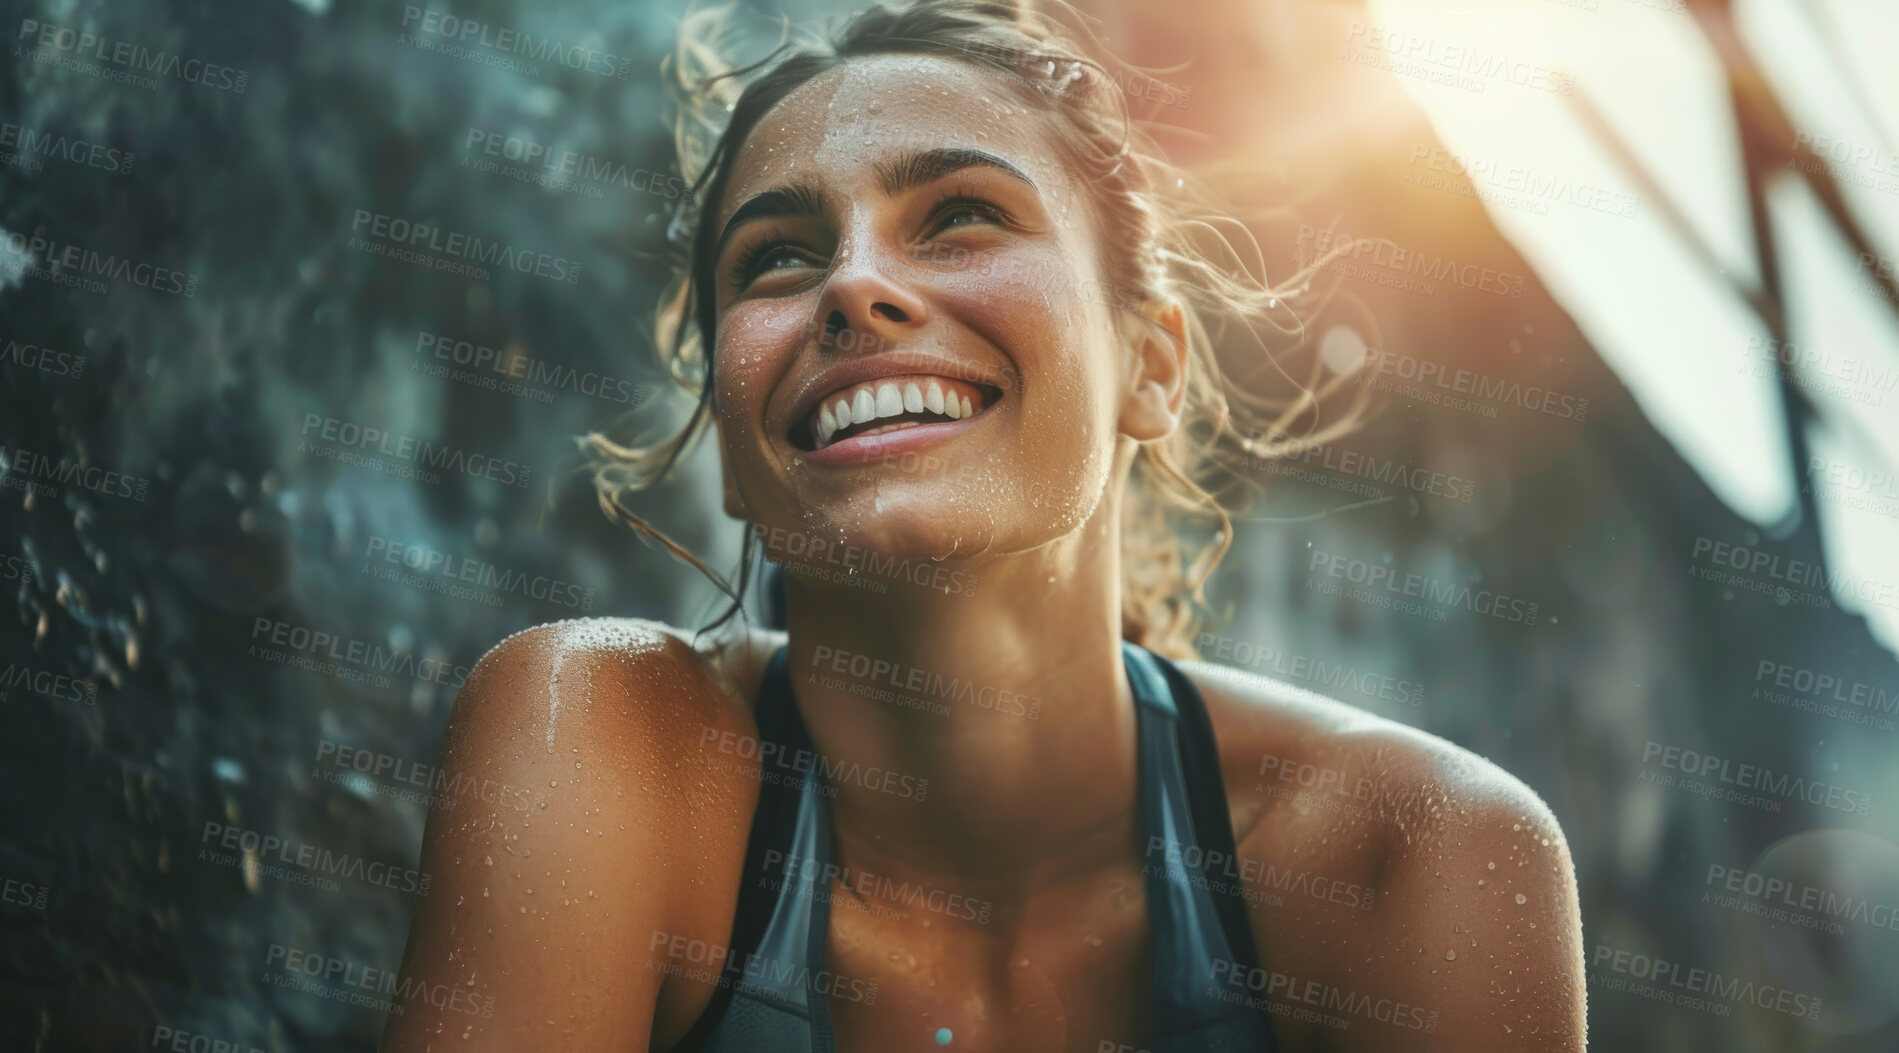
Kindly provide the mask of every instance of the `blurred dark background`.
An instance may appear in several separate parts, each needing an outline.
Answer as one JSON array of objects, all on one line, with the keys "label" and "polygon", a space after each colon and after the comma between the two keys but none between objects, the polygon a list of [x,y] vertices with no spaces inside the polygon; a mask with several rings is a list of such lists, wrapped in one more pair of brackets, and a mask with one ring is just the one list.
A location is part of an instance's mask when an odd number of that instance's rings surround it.
[{"label": "blurred dark background", "polygon": [[[652,364],[649,333],[678,183],[659,71],[683,3],[8,2],[0,103],[0,567],[5,826],[0,851],[0,1048],[133,1049],[182,1033],[272,1050],[373,1049],[383,1013],[292,987],[291,955],[395,970],[417,892],[413,868],[428,807],[481,807],[466,795],[428,801],[429,766],[464,671],[504,636],[550,619],[612,614],[703,625],[720,607],[704,581],[600,515],[573,439],[591,428],[658,432],[682,419],[682,400]],[[1227,620],[1200,637],[1200,655],[1272,674],[1450,738],[1514,772],[1548,800],[1569,835],[1583,895],[1592,1045],[1602,1049],[1899,1050],[1899,706],[1894,257],[1899,255],[1898,95],[1876,62],[1899,38],[1882,5],[1587,0],[1484,6],[1225,0],[1191,6],[1081,3],[1120,59],[1167,72],[1127,80],[1130,105],[1175,157],[1269,216],[1254,231],[1272,275],[1346,242],[1309,320],[1331,370],[1377,389],[1381,409],[1356,436],[1252,474],[1262,488],[1212,591]],[[718,512],[715,463],[704,450],[636,507],[718,568],[736,565],[742,528]],[[1696,1008],[1640,992],[1632,954],[1821,1000],[1806,1017],[1733,995]],[[1665,786],[1690,753],[1820,784],[1818,795],[1761,790],[1752,805]],[[453,250],[398,257],[405,224],[499,243],[534,265],[469,273]],[[1444,601],[1396,611],[1326,590],[1374,567],[1423,576]],[[356,858],[331,885],[301,883],[262,839]],[[1730,871],[1821,890],[1825,904],[1793,908],[1724,885]],[[752,10],[811,27],[855,4],[757,0]],[[508,32],[554,42],[568,64],[501,44]]]}]

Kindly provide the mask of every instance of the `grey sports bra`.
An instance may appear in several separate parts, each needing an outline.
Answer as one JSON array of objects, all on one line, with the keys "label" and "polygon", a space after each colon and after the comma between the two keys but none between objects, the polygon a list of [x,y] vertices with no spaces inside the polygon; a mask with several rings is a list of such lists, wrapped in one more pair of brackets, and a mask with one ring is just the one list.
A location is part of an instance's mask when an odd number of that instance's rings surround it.
[{"label": "grey sports bra", "polygon": [[[1145,845],[1165,848],[1148,854],[1144,875],[1153,945],[1153,1035],[1137,1046],[1144,1053],[1259,1053],[1276,1049],[1269,1020],[1259,1001],[1221,999],[1219,975],[1250,975],[1259,963],[1237,882],[1209,880],[1198,862],[1233,858],[1234,846],[1213,733],[1197,690],[1171,662],[1136,645],[1123,642],[1123,658],[1138,708],[1138,792]],[[728,958],[709,1006],[673,1053],[836,1053],[828,996],[845,980],[825,970],[830,897],[787,878],[773,894],[767,882],[748,881],[741,887]],[[815,774],[793,783],[768,782],[763,786],[748,845],[746,873],[826,874],[831,855],[829,811],[823,785]],[[757,717],[761,739],[789,752],[812,748],[790,688],[786,651],[781,646],[767,666]]]}]

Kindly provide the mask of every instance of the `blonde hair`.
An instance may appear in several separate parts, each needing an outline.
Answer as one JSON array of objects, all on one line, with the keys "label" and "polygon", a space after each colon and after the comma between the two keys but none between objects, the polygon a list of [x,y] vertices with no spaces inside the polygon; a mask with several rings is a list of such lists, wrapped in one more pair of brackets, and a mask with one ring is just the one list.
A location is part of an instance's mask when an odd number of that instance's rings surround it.
[{"label": "blonde hair", "polygon": [[[1008,0],[920,0],[904,5],[875,5],[845,20],[829,39],[740,68],[726,60],[730,24],[725,9],[689,13],[664,68],[680,109],[674,133],[682,175],[692,186],[669,228],[676,266],[657,313],[656,344],[672,377],[699,401],[685,427],[655,443],[620,443],[597,431],[582,438],[602,508],[708,575],[738,604],[752,560],[749,540],[737,588],[630,510],[622,497],[656,483],[709,427],[711,335],[716,325],[710,230],[701,212],[718,201],[743,140],[774,105],[811,78],[853,59],[884,54],[936,55],[994,70],[1030,105],[1053,117],[1057,143],[1097,212],[1106,282],[1114,306],[1145,324],[1157,324],[1136,309],[1146,302],[1180,302],[1190,359],[1181,426],[1170,437],[1141,444],[1129,476],[1122,553],[1123,638],[1172,657],[1191,657],[1193,634],[1207,614],[1205,584],[1234,538],[1228,495],[1250,483],[1238,465],[1336,438],[1355,426],[1370,396],[1366,386],[1353,386],[1345,410],[1328,416],[1330,396],[1351,382],[1348,375],[1330,376],[1316,353],[1304,377],[1293,377],[1285,364],[1296,352],[1314,350],[1294,308],[1323,259],[1309,264],[1282,287],[1267,284],[1260,255],[1245,224],[1218,207],[1202,183],[1165,160],[1159,147],[1133,122],[1115,75],[1081,51],[1057,22]],[[1235,377],[1223,367],[1218,349],[1233,334],[1251,339],[1261,351],[1254,367]],[[1189,542],[1177,516],[1203,519],[1211,536],[1198,546]],[[1287,391],[1273,396],[1251,390],[1262,374],[1274,374]],[[1278,356],[1265,346],[1267,334],[1291,345]]]}]

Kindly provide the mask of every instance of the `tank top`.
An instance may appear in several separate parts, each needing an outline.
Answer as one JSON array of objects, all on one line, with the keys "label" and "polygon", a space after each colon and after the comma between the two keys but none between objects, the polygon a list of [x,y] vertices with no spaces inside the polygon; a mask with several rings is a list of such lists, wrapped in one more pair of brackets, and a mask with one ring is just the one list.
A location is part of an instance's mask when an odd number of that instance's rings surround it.
[{"label": "tank top", "polygon": [[[1221,975],[1251,976],[1259,961],[1237,881],[1211,879],[1203,862],[1234,859],[1234,844],[1213,732],[1198,691],[1171,661],[1124,640],[1123,659],[1137,707],[1138,803],[1145,847],[1144,881],[1153,949],[1153,1034],[1135,1047],[1143,1053],[1271,1053],[1276,1047],[1262,1002],[1220,998]],[[824,875],[831,856],[828,798],[816,773],[794,780],[766,779],[754,818],[728,955],[715,992],[702,1015],[672,1053],[838,1053],[831,1026],[829,991],[847,981],[825,970],[830,898],[828,877],[817,890],[788,876],[773,890],[754,876],[777,870],[789,875]],[[761,742],[777,744],[785,757],[816,756],[791,692],[786,648],[780,646],[767,665],[757,715]]]}]

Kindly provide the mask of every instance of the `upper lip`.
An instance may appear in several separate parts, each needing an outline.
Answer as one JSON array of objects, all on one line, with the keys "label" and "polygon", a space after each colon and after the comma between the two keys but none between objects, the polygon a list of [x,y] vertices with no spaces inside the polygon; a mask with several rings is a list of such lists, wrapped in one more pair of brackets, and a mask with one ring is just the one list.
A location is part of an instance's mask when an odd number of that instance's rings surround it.
[{"label": "upper lip", "polygon": [[912,351],[888,351],[842,362],[823,371],[799,385],[785,424],[785,428],[795,431],[806,423],[826,396],[856,384],[885,377],[919,374],[930,374],[985,386],[1000,394],[1004,387],[996,372],[978,365],[928,352]]}]

